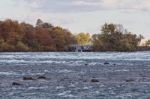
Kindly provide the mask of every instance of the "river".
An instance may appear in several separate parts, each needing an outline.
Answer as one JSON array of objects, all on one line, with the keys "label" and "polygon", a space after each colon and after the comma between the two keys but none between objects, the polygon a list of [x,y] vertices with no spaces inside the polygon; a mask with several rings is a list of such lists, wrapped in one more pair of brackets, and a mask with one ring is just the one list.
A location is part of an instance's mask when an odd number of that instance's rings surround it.
[{"label": "river", "polygon": [[33,52],[25,53],[0,53],[0,99],[149,99],[150,97],[150,52],[149,51],[145,52],[106,52],[96,53],[92,52],[86,53],[79,53],[63,52],[59,53],[55,52],[37,52],[31,53]]}]

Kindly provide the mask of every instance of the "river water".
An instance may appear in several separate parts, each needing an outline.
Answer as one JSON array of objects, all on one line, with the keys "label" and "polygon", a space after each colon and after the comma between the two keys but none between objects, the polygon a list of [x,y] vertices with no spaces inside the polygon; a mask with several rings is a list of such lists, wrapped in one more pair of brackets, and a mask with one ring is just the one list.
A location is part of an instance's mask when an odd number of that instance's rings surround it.
[{"label": "river water", "polygon": [[[0,99],[150,99],[150,52],[132,52],[128,53],[118,52],[88,53],[68,53],[64,52],[60,53],[53,52],[47,53],[48,52],[28,53],[0,53]],[[29,77],[33,79],[28,80],[23,77]]]}]

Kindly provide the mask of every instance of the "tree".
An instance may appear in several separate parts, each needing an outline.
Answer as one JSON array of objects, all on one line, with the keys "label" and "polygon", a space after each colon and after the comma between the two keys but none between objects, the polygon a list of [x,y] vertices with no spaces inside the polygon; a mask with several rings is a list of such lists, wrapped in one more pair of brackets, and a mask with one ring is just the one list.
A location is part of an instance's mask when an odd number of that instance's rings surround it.
[{"label": "tree", "polygon": [[18,42],[16,45],[16,51],[26,51],[24,52],[29,51],[28,45],[27,47],[24,43],[20,42]]},{"label": "tree", "polygon": [[90,43],[90,38],[91,40],[90,35],[89,33],[80,33],[76,35],[76,38],[77,44],[82,45],[86,45]]},{"label": "tree", "polygon": [[3,42],[1,46],[1,51],[7,51],[8,52],[15,51],[15,47],[14,46],[9,44],[5,42]]},{"label": "tree", "polygon": [[21,42],[21,38],[20,35],[16,32],[12,32],[11,34],[10,32],[7,38],[7,41],[6,42],[11,45],[16,46],[16,45],[20,40]]},{"label": "tree", "polygon": [[54,26],[49,23],[44,22],[40,19],[38,19],[36,25],[36,27],[40,27],[45,28],[51,30],[53,27]]},{"label": "tree", "polygon": [[48,30],[41,27],[37,27],[36,30],[36,36],[38,44],[38,49],[40,50],[44,50],[42,51],[47,50],[53,50],[54,48],[53,41],[51,35],[50,35]]},{"label": "tree", "polygon": [[92,39],[93,45],[93,49],[96,51],[135,51],[133,50],[137,49],[137,47],[139,43],[143,37],[140,35],[138,36],[129,32],[126,31],[125,33],[117,29],[117,25],[113,24],[109,24],[105,23],[102,27],[101,32],[100,34],[94,35],[93,35]]},{"label": "tree", "polygon": [[44,24],[44,23],[41,19],[37,19],[36,26],[40,26]]},{"label": "tree", "polygon": [[150,40],[147,40],[145,44],[146,46],[150,46]]},{"label": "tree", "polygon": [[37,42],[38,44],[36,37],[36,32],[35,28],[31,25],[26,23],[22,23],[19,25],[21,25],[23,37],[22,40],[23,43],[29,47],[30,51],[35,50],[36,50],[38,45]]},{"label": "tree", "polygon": [[4,40],[5,41],[6,41],[10,33],[14,32],[19,33],[21,33],[21,29],[20,25],[17,21],[13,21],[10,19],[8,19],[2,22],[0,22],[0,35]]}]

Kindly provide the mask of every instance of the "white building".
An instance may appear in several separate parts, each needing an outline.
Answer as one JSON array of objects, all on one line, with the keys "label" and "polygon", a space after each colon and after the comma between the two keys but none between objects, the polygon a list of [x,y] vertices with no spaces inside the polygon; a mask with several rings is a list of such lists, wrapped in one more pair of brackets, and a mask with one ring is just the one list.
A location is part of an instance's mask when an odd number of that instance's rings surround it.
[{"label": "white building", "polygon": [[70,51],[77,52],[88,52],[92,51],[92,45],[82,45],[74,44],[76,45],[71,45],[70,47]]}]

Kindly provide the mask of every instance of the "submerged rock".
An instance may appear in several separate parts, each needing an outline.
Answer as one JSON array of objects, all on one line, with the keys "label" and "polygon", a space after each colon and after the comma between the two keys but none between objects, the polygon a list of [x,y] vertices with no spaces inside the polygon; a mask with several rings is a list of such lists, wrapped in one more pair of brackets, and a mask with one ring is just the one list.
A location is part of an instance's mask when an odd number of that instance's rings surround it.
[{"label": "submerged rock", "polygon": [[131,78],[132,79],[127,79],[124,81],[129,82],[134,82],[135,80]]},{"label": "submerged rock", "polygon": [[111,64],[108,62],[104,62],[104,66],[105,65]]},{"label": "submerged rock", "polygon": [[14,82],[11,84],[14,86],[18,86],[22,84],[15,82]]},{"label": "submerged rock", "polygon": [[48,79],[44,76],[40,76],[36,79],[45,79],[43,80]]},{"label": "submerged rock", "polygon": [[91,82],[99,82],[99,80],[97,79],[91,79]]},{"label": "submerged rock", "polygon": [[36,80],[32,77],[23,77],[23,80]]}]

